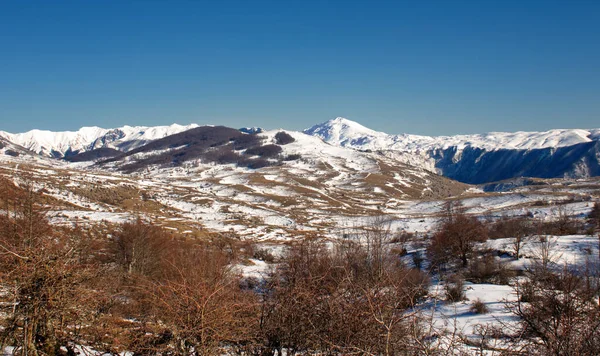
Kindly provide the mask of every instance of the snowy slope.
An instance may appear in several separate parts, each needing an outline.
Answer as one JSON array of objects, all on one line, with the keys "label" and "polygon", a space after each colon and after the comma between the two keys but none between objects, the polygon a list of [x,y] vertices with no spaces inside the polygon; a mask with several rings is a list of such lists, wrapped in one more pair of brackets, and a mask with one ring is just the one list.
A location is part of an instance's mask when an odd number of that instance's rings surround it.
[{"label": "snowy slope", "polygon": [[32,130],[28,132],[15,134],[0,131],[0,136],[11,142],[26,148],[41,155],[60,158],[73,154],[103,147],[113,148],[123,151],[127,151],[145,144],[153,140],[167,136],[197,127],[194,123],[188,126],[174,124],[169,126],[148,127],[144,126],[126,126],[114,129],[106,129],[98,127],[84,127],[76,131],[55,132],[44,130]]},{"label": "snowy slope", "polygon": [[[308,135],[316,136],[333,145],[363,150],[393,150],[403,152],[424,152],[455,147],[460,151],[466,147],[479,148],[488,151],[503,149],[534,149],[564,147],[600,140],[600,129],[585,130],[581,129],[567,129],[538,132],[494,132],[472,135],[440,136],[436,137],[406,134],[394,135],[372,130],[353,121],[340,117],[317,125],[303,131]],[[76,131],[55,132],[44,130],[32,130],[28,132],[15,134],[0,131],[0,136],[16,144],[46,156],[62,156],[75,152],[80,152],[103,147],[108,147],[126,151],[139,147],[153,140],[198,127],[196,124],[185,125],[174,125],[150,127],[142,126],[128,126],[112,129],[106,129],[98,127],[84,127]]]},{"label": "snowy slope", "polygon": [[60,166],[64,164],[58,163],[54,160],[39,155],[28,150],[5,139],[0,136],[0,164],[18,164],[22,163],[37,164],[43,166]]},{"label": "snowy slope", "polygon": [[418,166],[466,183],[478,184],[524,176],[546,178],[575,177],[587,177],[600,175],[600,129],[565,129],[540,132],[493,132],[484,134],[431,137],[405,134],[391,135],[369,129],[355,122],[340,117],[304,130],[306,134],[318,137],[333,145],[363,150],[381,151],[388,156],[405,163]]},{"label": "snowy slope", "polygon": [[353,121],[339,117],[303,130],[307,134],[319,137],[330,144],[364,150],[397,150],[407,152],[429,151],[435,149],[445,149],[451,147],[462,149],[468,146],[487,150],[512,149],[535,149],[572,146],[572,145],[600,140],[600,129],[585,130],[581,129],[561,129],[538,132],[493,132],[482,134],[446,136],[425,136],[405,134],[393,135],[375,131],[365,127]]},{"label": "snowy slope", "polygon": [[[465,183],[478,184],[524,176],[546,178],[573,177],[587,177],[600,175],[600,129],[567,129],[538,132],[495,132],[473,135],[440,136],[436,137],[405,134],[392,135],[372,130],[352,121],[339,117],[308,129],[303,132],[332,145],[359,150],[378,151],[393,160],[432,171]],[[34,130],[25,133],[13,134],[0,131],[0,137],[47,157],[63,158],[101,148],[128,152],[156,140],[198,127],[194,124],[185,126],[175,124],[170,126],[147,127],[141,126],[133,127],[129,126],[113,129],[106,129],[98,127],[86,127],[74,132],[57,132]],[[307,142],[308,150],[317,149],[314,142]],[[246,132],[263,131],[258,129],[241,129]]]}]

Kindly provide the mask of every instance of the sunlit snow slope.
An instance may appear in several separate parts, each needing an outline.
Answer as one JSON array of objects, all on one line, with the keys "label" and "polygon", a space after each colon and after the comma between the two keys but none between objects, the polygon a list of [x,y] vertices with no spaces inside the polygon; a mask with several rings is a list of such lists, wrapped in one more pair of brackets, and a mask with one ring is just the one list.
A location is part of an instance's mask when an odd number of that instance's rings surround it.
[{"label": "sunlit snow slope", "polygon": [[344,118],[340,117],[304,130],[306,134],[319,137],[331,144],[365,150],[386,150],[390,149],[404,151],[424,151],[454,147],[461,149],[468,147],[478,148],[487,150],[512,149],[534,149],[563,147],[600,140],[600,129],[585,130],[581,129],[561,129],[538,132],[493,132],[482,134],[446,136],[425,136],[405,134],[393,135],[372,130],[358,123]]},{"label": "sunlit snow slope", "polygon": [[482,183],[524,176],[547,178],[570,177],[587,177],[600,175],[600,129],[565,129],[540,132],[494,132],[483,134],[432,137],[406,134],[392,135],[372,130],[352,121],[340,117],[304,130],[306,134],[318,137],[331,144],[361,150],[371,150],[384,151],[395,158],[407,163],[434,170],[446,176],[467,183]]},{"label": "sunlit snow slope", "polygon": [[[472,135],[440,136],[436,137],[405,134],[392,135],[372,130],[358,123],[339,117],[305,130],[305,134],[316,137],[332,145],[364,151],[376,151],[390,159],[429,170],[465,183],[479,184],[519,177],[556,178],[567,177],[571,178],[600,176],[600,129],[565,129],[540,132],[495,132]],[[0,131],[0,136],[10,142],[47,157],[64,158],[74,161],[115,157],[122,152],[132,152],[149,143],[199,127],[195,124],[184,126],[175,124],[170,126],[144,127],[126,126],[114,129],[105,129],[97,127],[84,127],[77,131],[56,132],[37,130],[15,134]],[[250,128],[243,132],[254,132]]]},{"label": "sunlit snow slope", "polygon": [[198,126],[194,124],[184,126],[174,124],[169,126],[146,127],[142,126],[125,126],[120,128],[108,129],[97,127],[84,127],[76,131],[70,131],[56,132],[44,130],[33,130],[23,133],[14,134],[0,131],[0,136],[12,142],[44,156],[60,158],[95,149],[106,147],[126,151],[139,147],[151,141],[191,129]]}]

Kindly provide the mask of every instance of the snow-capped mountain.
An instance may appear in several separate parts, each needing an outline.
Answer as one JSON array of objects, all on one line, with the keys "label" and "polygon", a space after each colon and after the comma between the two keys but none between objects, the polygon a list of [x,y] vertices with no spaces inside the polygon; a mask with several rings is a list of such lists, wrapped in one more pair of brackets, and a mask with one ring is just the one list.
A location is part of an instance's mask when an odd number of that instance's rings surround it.
[{"label": "snow-capped mountain", "polygon": [[22,157],[24,156],[30,159],[38,158],[33,152],[27,150],[22,147],[15,144],[1,137],[0,138],[0,161],[7,156],[15,158],[16,157]]},{"label": "snow-capped mountain", "polygon": [[[420,168],[409,166],[375,152],[364,152],[328,144],[317,138],[298,132],[278,130],[263,131],[259,134],[246,134],[237,129],[220,126],[202,126],[155,140],[145,145],[111,157],[98,159],[80,156],[107,151],[105,147],[73,156],[83,158],[75,163],[41,156],[22,148],[23,153],[55,165],[39,164],[31,160],[21,168],[35,172],[31,176],[44,182],[43,188],[55,199],[78,205],[90,219],[122,219],[141,212],[160,223],[186,222],[176,228],[188,232],[201,226],[212,231],[225,232],[236,231],[242,236],[254,239],[285,239],[297,236],[337,236],[370,223],[372,215],[395,214],[406,201],[416,199],[436,199],[459,195],[471,187]],[[0,177],[11,175],[15,166],[24,161],[10,150],[0,158]],[[14,149],[15,145],[0,138],[0,151]]]},{"label": "snow-capped mountain", "polygon": [[[517,177],[533,177],[548,178],[600,176],[600,129],[568,129],[539,132],[496,132],[472,135],[440,136],[436,137],[406,134],[394,135],[372,130],[352,121],[339,117],[303,130],[305,134],[319,138],[330,145],[364,151],[376,151],[395,161],[429,170],[462,182],[475,184],[484,183]],[[15,134],[0,131],[0,138],[46,157],[65,158],[74,161],[94,161],[118,156],[123,152],[132,152],[158,140],[186,132],[199,126],[194,124],[185,126],[175,124],[168,126],[147,127],[143,126],[108,129],[97,127],[84,127],[77,131],[56,132],[37,130]],[[239,134],[256,133],[263,135],[262,129],[231,129]],[[152,144],[144,149],[152,150]]]},{"label": "snow-capped mountain", "polygon": [[406,134],[392,135],[372,130],[352,121],[339,117],[305,130],[306,134],[319,137],[330,144],[362,150],[372,150],[383,151],[401,161],[433,170],[448,177],[469,183],[481,183],[523,176],[548,178],[565,177],[584,177],[600,175],[600,129],[565,129],[540,132],[494,132],[483,134],[432,137]]},{"label": "snow-capped mountain", "polygon": [[561,129],[538,132],[493,132],[482,134],[446,136],[426,136],[405,134],[393,135],[372,130],[363,126],[356,122],[340,117],[304,130],[306,134],[319,137],[330,144],[364,150],[396,150],[404,152],[415,152],[454,147],[461,149],[468,147],[483,149],[487,151],[505,149],[535,149],[565,147],[577,144],[600,140],[600,129],[585,130],[579,129]]},{"label": "snow-capped mountain", "polygon": [[36,153],[46,156],[60,158],[100,148],[112,148],[125,152],[143,145],[154,140],[194,128],[199,126],[195,124],[185,125],[174,124],[169,126],[157,126],[153,127],[139,126],[128,126],[112,129],[106,129],[98,127],[84,127],[76,131],[55,132],[44,130],[33,130],[23,133],[14,134],[0,131],[0,136],[11,142],[24,147]]}]

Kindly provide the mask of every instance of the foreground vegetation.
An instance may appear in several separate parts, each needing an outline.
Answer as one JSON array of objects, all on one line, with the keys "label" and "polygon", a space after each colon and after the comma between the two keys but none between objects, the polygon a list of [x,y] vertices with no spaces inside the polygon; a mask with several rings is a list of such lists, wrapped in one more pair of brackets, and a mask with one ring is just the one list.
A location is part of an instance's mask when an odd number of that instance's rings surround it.
[{"label": "foreground vegetation", "polygon": [[[478,249],[477,244],[491,237],[510,237],[515,240],[513,258],[518,259],[526,236],[598,227],[599,216],[597,204],[587,226],[579,226],[568,219],[550,224],[539,224],[525,217],[506,219],[486,224],[463,213],[459,206],[450,206],[428,246],[426,264],[415,254],[412,263],[404,262],[406,236],[398,236],[383,224],[378,224],[356,239],[341,239],[333,243],[312,239],[290,246],[282,256],[273,256],[247,243],[224,237],[201,241],[186,239],[140,220],[101,230],[50,226],[45,217],[41,196],[28,184],[17,187],[5,180],[0,186],[0,261],[1,313],[0,346],[12,346],[18,355],[72,355],[81,347],[110,354],[128,351],[135,354],[196,355],[240,354],[247,355],[319,354],[340,355],[440,355],[464,352],[466,342],[472,350],[490,350],[485,338],[502,339],[502,348],[495,347],[496,353],[515,354],[594,355],[600,353],[599,277],[597,264],[589,263],[582,271],[556,265],[549,254],[525,270],[519,278],[485,251]],[[438,328],[421,305],[429,298],[428,292],[431,278],[445,280],[447,302],[460,300],[463,295],[463,280],[514,284],[517,301],[506,304],[521,321],[503,328],[482,330],[479,343],[462,339],[461,335]],[[247,261],[250,256],[276,260],[272,272],[262,280],[242,278],[233,266]],[[473,303],[473,313],[485,313],[485,305]]]}]

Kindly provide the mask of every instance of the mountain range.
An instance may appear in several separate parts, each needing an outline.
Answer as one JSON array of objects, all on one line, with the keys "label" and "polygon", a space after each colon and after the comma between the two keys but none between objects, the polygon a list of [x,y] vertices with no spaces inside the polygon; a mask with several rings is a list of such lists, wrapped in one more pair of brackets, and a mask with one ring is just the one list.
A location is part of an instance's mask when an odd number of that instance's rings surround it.
[{"label": "mountain range", "polygon": [[110,148],[122,151],[128,151],[160,138],[198,127],[195,123],[187,126],[174,124],[169,126],[157,126],[153,127],[139,126],[128,126],[112,129],[106,129],[98,127],[83,127],[77,131],[68,131],[56,132],[45,130],[33,130],[23,133],[16,134],[0,131],[0,136],[7,140],[41,155],[56,158],[63,158],[75,155],[79,153],[90,151],[101,148]]},{"label": "mountain range", "polygon": [[[465,183],[478,184],[520,177],[558,178],[567,177],[574,178],[600,175],[600,129],[566,129],[537,132],[494,132],[472,135],[440,136],[436,137],[405,134],[394,135],[372,130],[353,121],[339,117],[304,130],[304,134],[317,137],[330,145],[358,151],[374,152],[403,164],[425,169]],[[166,162],[175,158],[164,155],[165,150],[179,149],[180,157],[194,158],[202,155],[198,149],[191,155],[190,147],[198,144],[198,138],[191,133],[200,134],[198,125],[174,125],[167,126],[145,127],[126,126],[114,129],[105,129],[97,127],[86,127],[74,132],[57,132],[36,130],[15,134],[0,131],[0,137],[6,142],[20,146],[42,156],[73,161],[95,161],[124,156],[138,155],[161,149],[162,157],[146,163]],[[234,143],[231,149],[235,154],[235,141],[244,140],[243,136],[263,134],[261,128],[235,130],[238,134],[230,130],[223,138]],[[245,143],[243,149],[248,149],[253,143]],[[224,134],[224,128],[213,132]],[[258,160],[244,159],[245,163]],[[212,145],[222,144],[222,142],[212,142]],[[238,159],[231,154],[228,159]],[[206,135],[206,128],[201,130]],[[218,161],[220,157],[212,157]]]},{"label": "mountain range", "polygon": [[303,131],[307,134],[319,137],[331,144],[361,150],[369,150],[382,152],[406,163],[423,167],[448,177],[465,183],[478,184],[520,177],[557,178],[580,178],[600,175],[600,129],[564,129],[539,132],[492,132],[484,134],[445,136],[434,137],[404,134],[392,135],[372,130],[352,121],[342,118],[337,118]]}]

